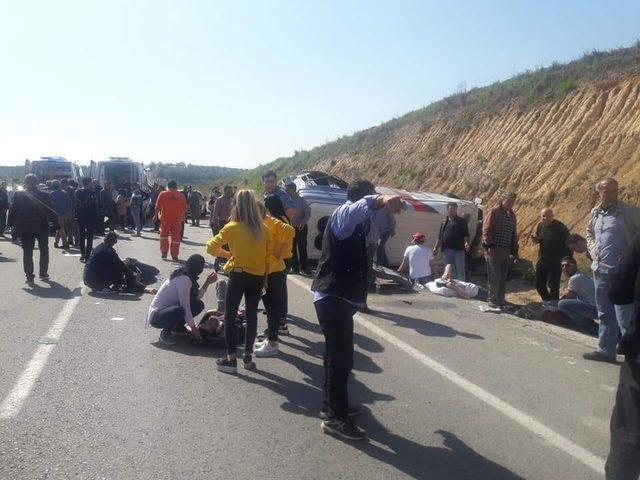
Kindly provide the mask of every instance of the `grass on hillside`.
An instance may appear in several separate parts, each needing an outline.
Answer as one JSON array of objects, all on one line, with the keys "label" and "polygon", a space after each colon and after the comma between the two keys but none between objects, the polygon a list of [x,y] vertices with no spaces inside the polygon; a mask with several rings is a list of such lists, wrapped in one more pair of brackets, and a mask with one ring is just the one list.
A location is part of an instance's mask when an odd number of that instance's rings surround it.
[{"label": "grass on hillside", "polygon": [[377,126],[345,136],[309,151],[296,151],[292,157],[284,157],[240,174],[236,183],[253,188],[261,186],[260,175],[268,169],[276,171],[280,177],[305,169],[311,168],[320,161],[346,154],[353,155],[361,151],[374,152],[378,150],[381,158],[385,155],[384,149],[380,146],[393,131],[405,125],[420,123],[426,128],[442,115],[459,115],[463,121],[457,122],[463,127],[470,124],[476,114],[493,112],[512,101],[516,101],[523,110],[545,102],[557,101],[583,83],[605,81],[632,75],[640,75],[640,39],[634,46],[607,51],[588,51],[580,58],[565,64],[555,62],[548,67],[523,72],[507,80],[455,94]]}]

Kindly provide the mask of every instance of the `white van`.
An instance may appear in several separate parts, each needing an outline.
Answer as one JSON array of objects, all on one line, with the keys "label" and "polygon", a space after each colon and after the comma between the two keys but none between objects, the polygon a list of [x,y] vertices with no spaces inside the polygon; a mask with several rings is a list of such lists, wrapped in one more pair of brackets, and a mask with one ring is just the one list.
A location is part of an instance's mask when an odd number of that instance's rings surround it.
[{"label": "white van", "polygon": [[79,183],[82,175],[82,171],[76,163],[70,161],[63,157],[53,156],[44,156],[37,160],[25,160],[25,174],[36,174],[39,183],[44,183],[50,180],[60,180],[65,179],[75,181]]},{"label": "white van", "polygon": [[[378,193],[388,195],[399,195],[404,201],[406,208],[397,218],[396,233],[386,244],[387,255],[392,266],[398,266],[401,262],[405,249],[411,243],[411,235],[418,230],[427,236],[427,245],[431,247],[435,245],[441,224],[446,217],[446,205],[454,201],[458,206],[458,214],[462,216],[469,214],[469,224],[470,242],[475,237],[478,220],[478,206],[473,202],[439,194],[423,192],[411,192],[383,187],[376,187]],[[282,183],[295,182],[299,194],[307,200],[311,208],[311,215],[308,225],[308,254],[310,259],[318,260],[321,252],[314,247],[314,239],[319,233],[317,226],[320,219],[329,217],[338,206],[346,202],[346,182],[338,177],[317,171],[309,171],[283,179]]]},{"label": "white van", "polygon": [[109,157],[108,160],[96,162],[92,160],[90,168],[90,177],[98,180],[99,184],[103,186],[108,182],[113,183],[115,191],[124,188],[127,183],[130,187],[134,183],[140,184],[141,188],[146,189],[148,186],[147,176],[143,164],[134,161],[127,157]]}]

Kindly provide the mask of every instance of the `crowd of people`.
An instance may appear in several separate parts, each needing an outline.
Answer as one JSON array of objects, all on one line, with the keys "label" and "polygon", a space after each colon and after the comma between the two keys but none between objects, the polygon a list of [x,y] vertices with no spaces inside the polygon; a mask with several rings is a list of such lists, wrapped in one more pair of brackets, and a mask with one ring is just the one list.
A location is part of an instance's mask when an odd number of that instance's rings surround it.
[{"label": "crowd of people", "polygon": [[[237,343],[243,343],[242,368],[256,370],[255,358],[279,355],[279,335],[289,332],[286,321],[288,310],[287,273],[309,273],[306,242],[311,211],[306,199],[298,194],[295,183],[287,183],[282,190],[273,171],[263,174],[264,195],[260,198],[253,191],[225,186],[222,193],[215,188],[208,200],[212,236],[205,249],[214,259],[214,268],[201,287],[198,282],[206,263],[203,255],[192,255],[163,282],[158,292],[145,286],[159,271],[134,259],[121,260],[114,248],[119,236],[113,230],[131,225],[138,236],[146,220],[153,219],[154,230],[159,230],[160,258],[177,260],[189,211],[194,226],[198,226],[203,198],[189,190],[178,191],[175,180],[146,192],[136,184],[114,191],[110,183],[100,187],[95,180],[84,178],[79,186],[63,180],[40,186],[34,174],[25,176],[24,189],[10,193],[0,184],[0,233],[4,236],[6,224],[22,247],[26,283],[34,283],[33,249],[37,242],[40,252],[38,275],[42,281],[48,281],[49,237],[53,232],[55,247],[77,246],[84,266],[84,282],[90,289],[154,293],[146,323],[161,330],[159,340],[168,346],[175,343],[174,332],[190,333],[200,345],[210,335],[225,339],[226,355],[215,363],[219,372],[237,373]],[[640,349],[637,321],[640,286],[640,209],[618,200],[618,181],[608,177],[596,185],[599,202],[590,212],[585,236],[570,232],[549,207],[541,210],[540,220],[529,239],[539,246],[535,267],[536,287],[545,308],[582,328],[594,330],[598,319],[598,349],[583,356],[588,360],[616,363],[616,354],[626,355],[612,426],[612,451],[608,468],[638,468],[638,436],[629,440],[628,431],[639,432],[640,416],[630,417],[621,412],[639,411],[637,355]],[[323,225],[315,244],[321,251],[312,286],[314,307],[325,341],[322,429],[351,441],[365,438],[353,420],[358,410],[349,403],[348,382],[353,363],[353,315],[366,307],[372,261],[388,267],[385,244],[395,234],[396,218],[406,206],[398,195],[377,195],[373,185],[364,179],[349,183],[346,203],[338,207]],[[471,246],[468,219],[458,216],[456,202],[450,202],[433,248],[428,248],[425,234],[415,231],[398,269],[419,286],[439,295],[473,299],[480,288],[467,280],[467,260]],[[505,298],[509,268],[519,251],[516,193],[504,192],[495,206],[486,210],[479,240],[484,250],[488,277],[488,308],[497,313],[510,307]],[[203,298],[210,284],[216,284],[218,303],[216,310],[206,310]],[[259,301],[263,301],[268,327],[262,336],[257,335]],[[575,255],[584,255],[591,263],[592,277],[579,269]],[[437,275],[435,257],[441,252],[446,261],[443,275]],[[102,243],[93,249],[94,234],[105,235]],[[562,274],[567,278],[566,292],[560,292]],[[216,271],[225,271],[229,279],[219,280]]]}]

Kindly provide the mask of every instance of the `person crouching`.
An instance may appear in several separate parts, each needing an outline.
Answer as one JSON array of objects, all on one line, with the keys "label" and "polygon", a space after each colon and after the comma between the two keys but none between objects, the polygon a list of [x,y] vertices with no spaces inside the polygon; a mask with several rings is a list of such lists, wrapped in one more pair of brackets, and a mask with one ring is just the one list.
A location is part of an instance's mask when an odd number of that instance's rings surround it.
[{"label": "person crouching", "polygon": [[171,333],[185,329],[191,333],[198,342],[202,342],[202,337],[194,318],[204,310],[204,304],[202,299],[209,286],[217,280],[217,275],[214,271],[209,275],[200,289],[197,279],[204,269],[205,261],[203,256],[195,254],[188,258],[184,266],[174,271],[162,285],[152,301],[148,311],[147,323],[156,328],[161,329],[159,340],[166,345],[172,345],[176,343]]}]

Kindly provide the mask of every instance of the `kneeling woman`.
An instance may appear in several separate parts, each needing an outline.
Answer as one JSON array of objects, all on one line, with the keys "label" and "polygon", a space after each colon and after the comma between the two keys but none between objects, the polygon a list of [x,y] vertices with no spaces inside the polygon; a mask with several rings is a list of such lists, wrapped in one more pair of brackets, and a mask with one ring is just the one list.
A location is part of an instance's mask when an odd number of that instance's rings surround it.
[{"label": "kneeling woman", "polygon": [[204,304],[202,298],[210,285],[217,280],[217,275],[214,271],[208,276],[201,289],[197,282],[199,275],[203,272],[205,263],[204,257],[196,254],[189,257],[184,266],[174,271],[162,285],[155,296],[148,310],[147,323],[161,330],[160,341],[168,346],[176,343],[172,336],[172,331],[179,331],[186,327],[198,341],[203,341],[195,322],[194,318],[204,310]]},{"label": "kneeling woman", "polygon": [[269,269],[265,293],[262,298],[266,310],[268,326],[267,337],[262,343],[256,344],[255,357],[267,357],[277,355],[279,351],[278,336],[284,316],[287,310],[286,267],[284,259],[292,251],[295,229],[290,225],[279,219],[277,213],[280,209],[284,213],[281,201],[277,195],[270,195],[265,199],[264,214],[264,223],[270,237]]},{"label": "kneeling woman", "polygon": [[[252,359],[253,347],[257,329],[257,308],[268,268],[267,252],[270,247],[269,235],[263,224],[263,219],[256,201],[254,192],[250,190],[240,190],[236,196],[236,201],[231,214],[231,221],[224,226],[217,235],[208,242],[207,250],[211,255],[229,259],[224,268],[230,273],[225,299],[225,333],[227,357],[216,361],[218,371],[229,373],[237,373],[236,345],[237,339],[236,315],[243,295],[245,299],[246,333],[243,363],[245,369],[254,370],[256,366]],[[224,249],[223,245],[228,245],[229,250]]]}]

